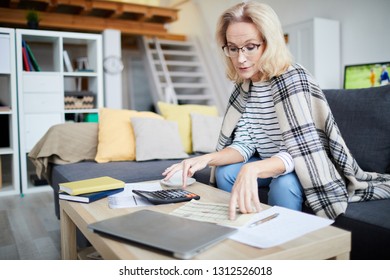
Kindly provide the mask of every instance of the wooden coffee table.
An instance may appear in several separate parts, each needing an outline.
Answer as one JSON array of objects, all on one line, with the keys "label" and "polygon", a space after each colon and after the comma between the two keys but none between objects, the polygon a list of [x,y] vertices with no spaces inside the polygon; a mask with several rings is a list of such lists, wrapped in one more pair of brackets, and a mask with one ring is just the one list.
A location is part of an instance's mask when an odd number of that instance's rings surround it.
[{"label": "wooden coffee table", "polygon": [[[61,230],[61,249],[62,259],[77,259],[76,228],[79,228],[95,249],[105,259],[133,259],[146,260],[173,259],[173,257],[157,251],[103,237],[87,229],[88,224],[113,217],[128,214],[144,207],[109,209],[107,198],[88,204],[60,200]],[[234,259],[306,259],[348,259],[351,248],[351,236],[350,232],[331,226],[327,226],[284,244],[270,248],[264,249],[255,248],[229,239],[223,241],[196,256],[195,259],[211,260]],[[223,203],[228,203],[230,194],[224,191],[197,182],[190,186],[189,190],[200,195],[202,202]],[[169,213],[183,203],[153,206],[153,210]]]}]

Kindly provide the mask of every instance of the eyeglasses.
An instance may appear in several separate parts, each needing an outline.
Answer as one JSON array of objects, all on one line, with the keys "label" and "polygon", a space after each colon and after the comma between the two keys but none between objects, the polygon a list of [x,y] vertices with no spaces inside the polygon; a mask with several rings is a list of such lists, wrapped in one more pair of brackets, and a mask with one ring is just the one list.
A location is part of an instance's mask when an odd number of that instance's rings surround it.
[{"label": "eyeglasses", "polygon": [[232,45],[224,45],[222,48],[226,56],[231,57],[237,57],[239,54],[240,49],[242,53],[246,56],[250,56],[255,55],[257,51],[262,44],[262,42],[258,44],[253,44],[251,43],[244,46],[240,48],[236,46]]}]

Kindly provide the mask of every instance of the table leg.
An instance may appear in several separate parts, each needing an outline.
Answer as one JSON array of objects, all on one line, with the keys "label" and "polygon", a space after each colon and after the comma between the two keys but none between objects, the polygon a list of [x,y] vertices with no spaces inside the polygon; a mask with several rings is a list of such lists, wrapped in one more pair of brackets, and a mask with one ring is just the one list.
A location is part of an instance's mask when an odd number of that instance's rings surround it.
[{"label": "table leg", "polygon": [[76,231],[76,226],[72,220],[63,208],[61,207],[60,213],[61,239],[61,255],[62,259],[67,260],[73,260],[77,259],[77,254]]}]

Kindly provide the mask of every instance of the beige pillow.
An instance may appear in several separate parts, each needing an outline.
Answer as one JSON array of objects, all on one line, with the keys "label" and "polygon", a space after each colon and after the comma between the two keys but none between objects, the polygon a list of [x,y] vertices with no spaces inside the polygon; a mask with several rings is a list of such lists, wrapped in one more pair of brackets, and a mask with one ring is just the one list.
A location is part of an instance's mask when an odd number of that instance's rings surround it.
[{"label": "beige pillow", "polygon": [[136,161],[143,161],[157,159],[177,159],[186,158],[189,156],[184,151],[179,134],[177,122],[158,119],[136,117],[131,119],[134,131],[136,144]]},{"label": "beige pillow", "polygon": [[192,153],[192,147],[191,124],[190,113],[197,113],[205,115],[218,116],[218,111],[215,106],[197,105],[190,104],[180,105],[176,105],[162,102],[158,102],[158,107],[162,115],[166,120],[175,121],[178,123],[180,136],[186,153]]},{"label": "beige pillow", "polygon": [[199,152],[208,153],[216,151],[216,148],[220,131],[222,125],[223,117],[214,116],[202,115],[204,114],[191,113],[192,137],[192,147],[194,152]]},{"label": "beige pillow", "polygon": [[132,110],[127,110],[103,108],[99,110],[98,140],[97,153],[95,159],[98,163],[103,163],[113,161],[131,161],[135,160],[135,139],[130,120],[131,117],[144,117],[162,119],[164,117],[152,112],[140,112]]}]

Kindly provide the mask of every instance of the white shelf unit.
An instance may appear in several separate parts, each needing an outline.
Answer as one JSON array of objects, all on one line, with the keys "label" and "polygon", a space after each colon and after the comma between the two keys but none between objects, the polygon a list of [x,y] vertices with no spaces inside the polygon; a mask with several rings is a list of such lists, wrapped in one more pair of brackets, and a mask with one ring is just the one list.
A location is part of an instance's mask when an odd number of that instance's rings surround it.
[{"label": "white shelf unit", "polygon": [[[16,34],[16,51],[18,75],[20,157],[22,194],[26,193],[47,190],[49,186],[35,186],[30,177],[35,175],[35,167],[28,158],[28,153],[47,131],[51,126],[68,121],[83,121],[87,114],[97,114],[99,108],[104,106],[102,58],[102,34],[91,34],[81,33],[17,29]],[[41,71],[26,71],[23,66],[22,40],[28,45]],[[69,71],[64,62],[64,49],[68,54],[74,71]],[[65,105],[65,97],[69,92],[74,106]],[[82,64],[83,68],[78,70],[80,64],[76,61],[80,59],[84,59],[88,62]]]},{"label": "white shelf unit", "polygon": [[288,46],[296,61],[303,66],[315,77],[321,88],[326,89],[336,89],[341,87],[341,69],[340,46],[340,23],[335,20],[319,18],[313,18],[313,19],[295,24],[284,26],[284,31],[288,36]]},{"label": "white shelf unit", "polygon": [[14,29],[6,28],[0,28],[0,53],[2,57],[0,60],[0,100],[1,104],[0,117],[0,129],[1,133],[0,142],[0,196],[20,194],[19,166],[19,155],[18,144],[17,105],[16,82],[15,48],[15,33]]}]

